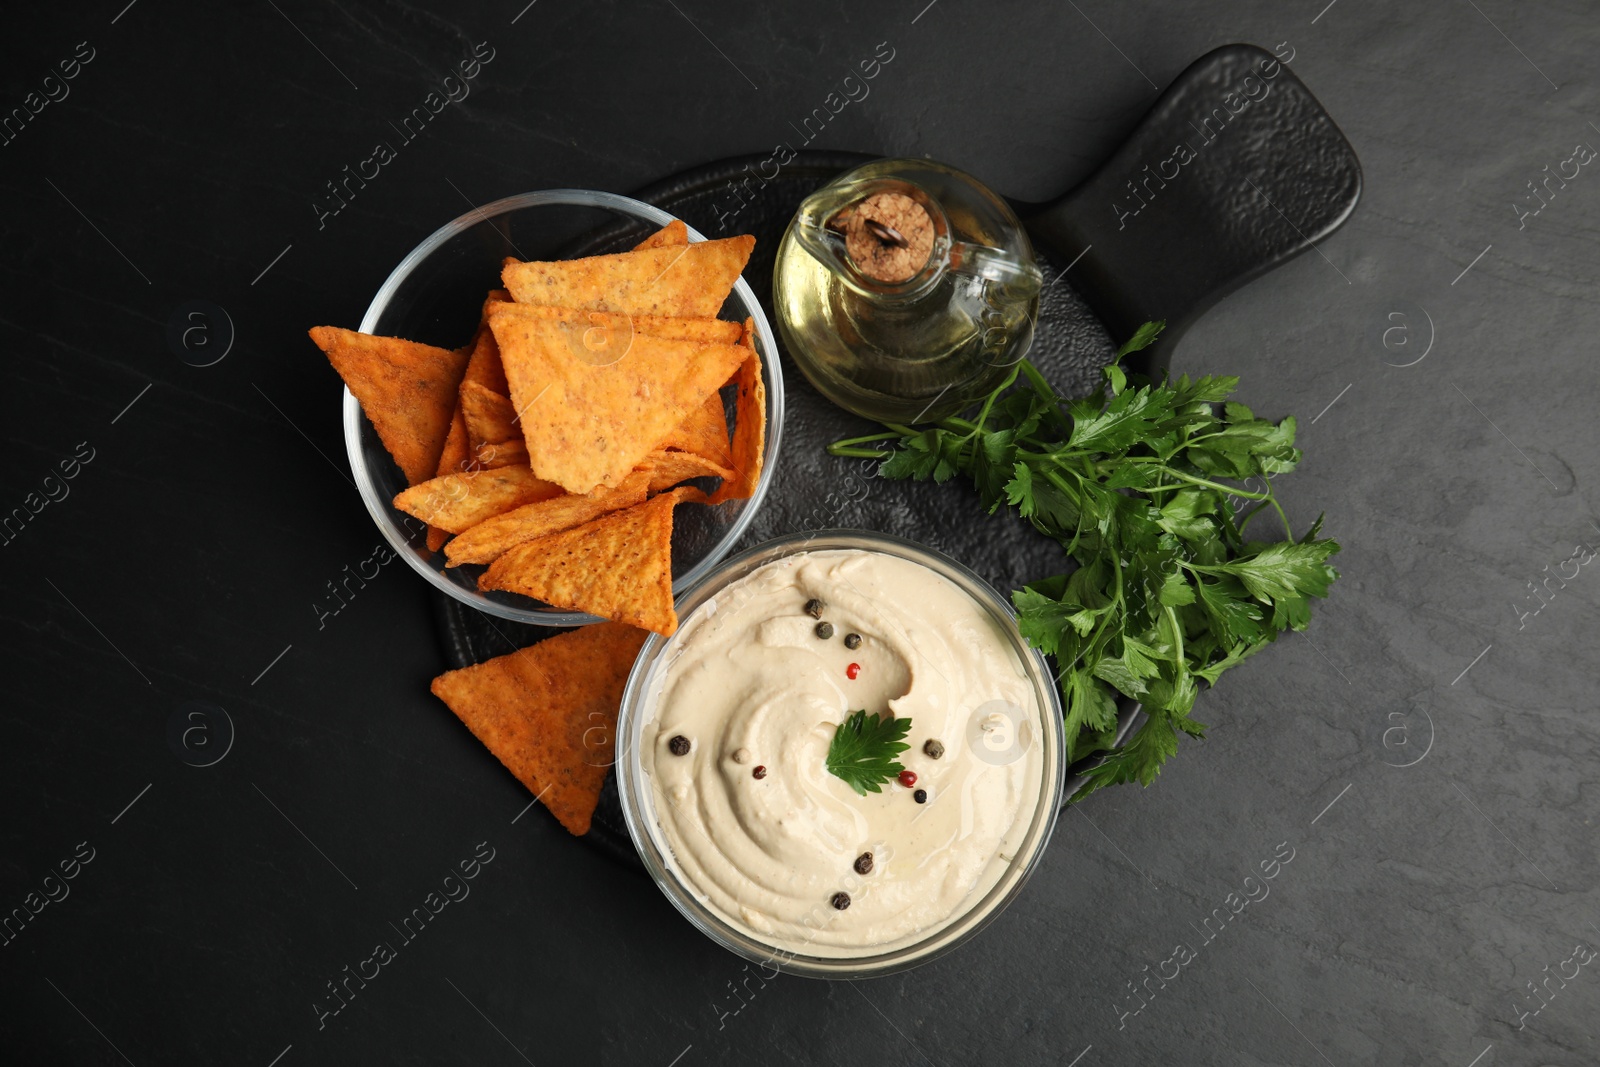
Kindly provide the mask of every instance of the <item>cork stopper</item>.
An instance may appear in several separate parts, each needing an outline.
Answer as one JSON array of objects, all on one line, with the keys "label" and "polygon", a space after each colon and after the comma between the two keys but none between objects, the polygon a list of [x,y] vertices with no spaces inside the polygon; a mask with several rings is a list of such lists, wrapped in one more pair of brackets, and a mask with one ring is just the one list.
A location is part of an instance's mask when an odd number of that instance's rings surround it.
[{"label": "cork stopper", "polygon": [[847,255],[858,272],[878,282],[894,284],[909,280],[925,267],[933,247],[934,227],[928,212],[910,196],[886,191],[870,196],[836,218],[829,226],[843,231]]}]

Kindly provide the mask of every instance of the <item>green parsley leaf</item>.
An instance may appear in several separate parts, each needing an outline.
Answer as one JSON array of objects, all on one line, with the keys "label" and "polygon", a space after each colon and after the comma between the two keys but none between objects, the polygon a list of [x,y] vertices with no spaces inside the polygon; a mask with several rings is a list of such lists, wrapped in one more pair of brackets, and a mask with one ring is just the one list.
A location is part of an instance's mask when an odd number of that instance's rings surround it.
[{"label": "green parsley leaf", "polygon": [[[1065,719],[1069,737],[1075,739],[1081,729],[1098,730],[1112,730],[1116,724],[1117,707],[1114,699],[1105,684],[1096,678],[1079,671],[1070,671],[1066,679],[1066,704]],[[1069,745],[1069,755],[1073,746]]]},{"label": "green parsley leaf", "polygon": [[1231,561],[1209,570],[1236,576],[1253,595],[1265,601],[1306,594],[1324,597],[1337,572],[1322,562],[1338,550],[1338,544],[1328,540],[1318,540],[1303,543],[1283,542],[1268,545],[1250,558]]},{"label": "green parsley leaf", "polygon": [[1115,395],[1121,392],[1126,388],[1127,380],[1126,374],[1118,364],[1110,364],[1104,371],[1111,393]]},{"label": "green parsley leaf", "polygon": [[1238,388],[1240,378],[1233,376],[1208,376],[1200,378],[1191,383],[1186,375],[1180,379],[1175,391],[1179,398],[1179,407],[1185,407],[1197,403],[1211,403],[1222,402]]},{"label": "green parsley leaf", "polygon": [[1118,349],[1117,360],[1131,353],[1145,349],[1155,342],[1167,324],[1163,320],[1145,323],[1136,330],[1133,336]]},{"label": "green parsley leaf", "polygon": [[1194,604],[1196,595],[1193,588],[1180,571],[1167,576],[1157,597],[1163,606],[1174,607]]},{"label": "green parsley leaf", "polygon": [[1102,762],[1086,772],[1090,784],[1083,795],[1103,786],[1135,782],[1148,786],[1154,779],[1162,763],[1176,753],[1178,742],[1170,715],[1151,715],[1127,743]]},{"label": "green parsley leaf", "polygon": [[881,792],[882,783],[893,781],[905,768],[894,758],[910,747],[901,740],[910,732],[911,719],[888,716],[869,716],[864,709],[849,714],[838,726],[826,757],[826,768],[830,773],[847,782],[858,795]]},{"label": "green parsley leaf", "polygon": [[1091,452],[1123,452],[1142,437],[1149,436],[1170,412],[1171,396],[1164,392],[1153,393],[1149,387],[1119,393],[1101,412],[1088,419],[1078,421],[1067,444],[1070,449]]},{"label": "green parsley leaf", "polygon": [[1095,626],[1099,616],[1105,609],[1096,611],[1071,603],[1064,603],[1031,588],[1024,588],[1013,593],[1012,600],[1018,614],[1019,629],[1032,646],[1049,654],[1058,654],[1064,635],[1070,631],[1081,637],[1088,636]]}]

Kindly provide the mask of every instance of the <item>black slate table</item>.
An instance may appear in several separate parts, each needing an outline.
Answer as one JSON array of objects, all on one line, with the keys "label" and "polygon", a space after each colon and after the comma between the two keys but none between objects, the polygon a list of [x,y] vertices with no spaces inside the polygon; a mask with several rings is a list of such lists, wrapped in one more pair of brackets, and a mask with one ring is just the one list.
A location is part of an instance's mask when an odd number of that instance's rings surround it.
[{"label": "black slate table", "polygon": [[[9,13],[0,55],[0,331],[7,357],[1,419],[4,535],[1,918],[0,1027],[8,1061],[35,1063],[911,1064],[1590,1065],[1600,1060],[1596,728],[1600,435],[1596,428],[1600,175],[1586,160],[1600,144],[1600,26],[1587,4],[1435,0],[1420,4],[1302,3],[739,3],[332,5],[285,0],[229,5],[111,2]],[[1111,790],[1068,812],[1023,897],[976,942],[923,970],[857,984],[760,977],[693,931],[646,880],[562,832],[425,691],[442,662],[424,582],[372,557],[380,538],[348,482],[332,376],[303,337],[308,324],[353,324],[394,262],[443,220],[501,195],[558,185],[628,191],[701,161],[791,144],[947,160],[1021,200],[1044,200],[1094,170],[1169,80],[1200,53],[1236,39],[1283,51],[1353,142],[1366,170],[1364,203],[1342,232],[1211,310],[1175,351],[1176,370],[1241,374],[1243,399],[1263,415],[1299,414],[1306,462],[1279,490],[1301,522],[1326,509],[1344,575],[1310,627],[1228,675],[1196,708],[1211,737],[1187,745],[1152,788]],[[476,875],[420,933],[393,929],[465,860]],[[887,55],[867,95],[806,125],[862,60]],[[401,946],[376,979],[330,992],[384,940]],[[336,605],[327,586],[376,567],[379,575]]]}]

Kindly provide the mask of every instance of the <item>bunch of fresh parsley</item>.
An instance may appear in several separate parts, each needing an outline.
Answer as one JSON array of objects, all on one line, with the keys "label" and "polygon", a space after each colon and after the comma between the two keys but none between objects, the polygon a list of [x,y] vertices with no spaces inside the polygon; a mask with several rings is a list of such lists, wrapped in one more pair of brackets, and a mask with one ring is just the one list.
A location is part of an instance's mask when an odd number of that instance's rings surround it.
[{"label": "bunch of fresh parsley", "polygon": [[[1203,737],[1204,726],[1190,718],[1199,678],[1214,685],[1219,675],[1288,631],[1307,627],[1311,597],[1323,597],[1338,573],[1325,562],[1340,546],[1318,536],[1322,518],[1297,539],[1267,479],[1294,469],[1300,458],[1292,416],[1275,424],[1228,400],[1239,379],[1215,376],[1154,383],[1125,374],[1120,359],[1153,343],[1164,323],[1148,323],[1117,354],[1098,393],[1064,402],[1026,359],[987,397],[974,418],[948,418],[925,430],[885,422],[886,432],[837,442],[828,449],[835,455],[883,458],[879,476],[945,482],[959,473],[971,479],[991,514],[1004,503],[1062,545],[1078,565],[1074,571],[1033,582],[1012,594],[1022,632],[1033,646],[1057,659],[1071,760],[1102,752],[1079,799],[1101,786],[1137,781],[1147,786],[1177,748],[1179,732]],[[1126,743],[1116,746],[1117,693],[1140,701],[1148,718]],[[1282,521],[1284,541],[1247,540],[1248,524],[1268,508]],[[1265,490],[1253,493],[1225,483],[1260,476]]]}]

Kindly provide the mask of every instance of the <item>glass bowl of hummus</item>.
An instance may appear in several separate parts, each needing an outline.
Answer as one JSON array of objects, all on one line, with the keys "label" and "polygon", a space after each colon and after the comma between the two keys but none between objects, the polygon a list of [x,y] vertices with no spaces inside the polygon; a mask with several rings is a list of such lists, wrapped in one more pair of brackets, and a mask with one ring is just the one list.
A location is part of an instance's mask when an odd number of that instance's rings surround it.
[{"label": "glass bowl of hummus", "polygon": [[793,974],[837,979],[880,975],[928,962],[975,935],[1013,900],[1034,868],[1053,829],[1065,787],[1065,738],[1059,694],[1043,659],[1020,635],[1010,605],[968,568],[922,545],[874,532],[834,530],[785,537],[747,550],[683,593],[676,635],[648,639],[629,678],[618,721],[618,785],[624,816],[636,848],[658,886],[693,925],[722,946],[749,960]]},{"label": "glass bowl of hummus", "polygon": [[[555,260],[626,251],[675,218],[668,212],[635,199],[602,191],[559,189],[525,193],[476,207],[435,231],[407,254],[378,289],[359,326],[360,331],[452,348],[472,340],[486,292],[500,286],[504,259]],[[569,627],[597,621],[591,614],[557,609],[509,591],[479,591],[476,583],[484,568],[475,564],[448,568],[443,553],[428,551],[425,526],[391,503],[408,485],[354,396],[343,390],[343,431],[353,479],[368,511],[394,552],[435,588],[474,609],[511,621],[544,626]],[[753,341],[760,355],[767,402],[764,462],[759,484],[748,499],[677,509],[674,519],[672,565],[675,592],[680,592],[713,569],[741,539],[765,497],[775,468],[783,421],[784,389],[773,333],[751,285],[741,276],[718,315],[737,322],[753,319]],[[724,387],[724,402],[732,408],[732,388]],[[706,240],[690,226],[690,242]]]}]

